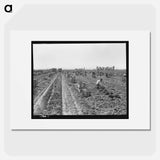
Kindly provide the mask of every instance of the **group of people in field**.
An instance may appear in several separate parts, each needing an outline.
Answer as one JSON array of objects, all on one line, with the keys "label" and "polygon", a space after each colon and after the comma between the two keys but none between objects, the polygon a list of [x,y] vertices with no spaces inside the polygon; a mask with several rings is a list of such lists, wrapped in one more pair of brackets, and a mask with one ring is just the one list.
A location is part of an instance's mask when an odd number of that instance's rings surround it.
[{"label": "group of people in field", "polygon": [[[84,97],[88,97],[91,96],[91,93],[87,88],[85,83],[81,82],[82,83],[76,83],[76,87],[79,93],[82,93],[80,94]],[[95,86],[96,84],[96,88],[99,89],[103,88],[103,79],[101,78],[97,80]]]},{"label": "group of people in field", "polygon": [[[76,82],[76,77],[74,75],[68,74],[67,73],[67,77],[71,79],[71,82],[75,83],[77,84],[76,85],[77,90],[80,92],[84,92],[85,88],[86,88],[86,84],[82,82],[81,83],[77,83]],[[103,80],[104,79],[100,78],[96,81],[95,85],[97,89],[99,89],[103,87],[104,86],[103,81]]]}]

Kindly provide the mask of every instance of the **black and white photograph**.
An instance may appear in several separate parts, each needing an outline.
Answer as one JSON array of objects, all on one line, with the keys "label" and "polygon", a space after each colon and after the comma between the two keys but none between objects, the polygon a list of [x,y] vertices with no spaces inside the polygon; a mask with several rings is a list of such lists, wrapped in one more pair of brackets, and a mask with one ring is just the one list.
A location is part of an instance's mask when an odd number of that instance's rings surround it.
[{"label": "black and white photograph", "polygon": [[31,115],[32,119],[103,119],[129,119],[129,110],[128,87],[129,83],[128,78],[128,71],[129,41],[31,41],[31,59],[32,57],[31,66],[31,97],[32,95]]}]

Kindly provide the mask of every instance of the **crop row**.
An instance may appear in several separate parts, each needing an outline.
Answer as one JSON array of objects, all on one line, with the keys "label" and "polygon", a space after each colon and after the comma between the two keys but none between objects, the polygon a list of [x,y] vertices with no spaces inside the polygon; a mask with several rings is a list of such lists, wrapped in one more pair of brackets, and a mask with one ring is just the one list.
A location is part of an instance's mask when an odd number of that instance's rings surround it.
[{"label": "crop row", "polygon": [[38,115],[46,116],[55,115],[61,115],[62,113],[62,90],[61,79],[61,75],[58,75],[57,77],[51,85],[46,93],[42,98],[41,106],[38,109]]}]

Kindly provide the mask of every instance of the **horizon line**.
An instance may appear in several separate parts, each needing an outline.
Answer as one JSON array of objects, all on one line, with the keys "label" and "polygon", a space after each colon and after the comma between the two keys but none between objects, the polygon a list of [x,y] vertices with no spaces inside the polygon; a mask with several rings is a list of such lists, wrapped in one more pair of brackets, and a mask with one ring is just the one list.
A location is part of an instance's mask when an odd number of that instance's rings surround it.
[{"label": "horizon line", "polygon": [[[82,68],[84,67],[78,68],[66,68],[58,67],[54,67],[52,68],[33,68],[33,70],[45,70],[56,69],[69,70],[81,69],[90,70],[97,69],[95,68]],[[113,70],[126,70],[126,68],[116,68]],[[108,67],[111,68],[113,67]]]}]

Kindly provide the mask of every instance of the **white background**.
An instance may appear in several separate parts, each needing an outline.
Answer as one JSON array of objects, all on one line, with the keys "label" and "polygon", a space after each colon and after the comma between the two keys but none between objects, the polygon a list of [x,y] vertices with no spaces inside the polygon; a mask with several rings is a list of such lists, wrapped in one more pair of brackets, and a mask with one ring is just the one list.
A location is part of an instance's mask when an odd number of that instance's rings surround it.
[{"label": "white background", "polygon": [[[131,31],[125,32],[111,31],[107,32],[103,31],[100,32],[96,31],[80,31],[68,32],[62,31],[58,32],[48,31],[49,32],[41,31],[11,31],[10,38],[10,68],[11,72],[10,83],[11,88],[10,93],[11,98],[10,102],[11,114],[11,129],[117,129],[123,129],[127,130],[132,129],[150,129],[150,96],[149,92],[150,86],[149,80],[150,62],[150,43],[149,32],[145,31]],[[58,119],[46,119],[44,120],[40,119],[35,120],[31,119],[31,41],[34,40],[52,41],[61,40],[63,41],[68,40],[74,41],[75,40],[86,41],[93,40],[97,41],[101,40],[108,41],[129,41],[129,119],[91,119],[85,120],[71,119],[73,120],[65,119],[64,120]]]},{"label": "white background", "polygon": [[[2,53],[4,53],[4,30],[6,22],[10,21],[17,12],[21,9],[23,4],[43,3],[56,4],[87,4],[91,5],[94,4],[98,4],[103,6],[111,4],[115,5],[118,4],[122,5],[131,4],[135,10],[134,5],[140,5],[142,6],[148,4],[156,11],[155,17],[156,25],[151,22],[150,16],[151,14],[149,8],[148,13],[142,9],[142,12],[134,10],[132,17],[130,10],[127,14],[128,16],[126,24],[119,16],[120,22],[114,29],[121,30],[127,30],[127,28],[134,29],[148,29],[154,31],[152,51],[152,116],[152,129],[148,132],[131,131],[127,132],[89,132],[43,132],[39,131],[35,132],[10,132],[8,111],[4,103],[7,99],[3,91],[5,91],[7,87],[3,88],[7,78],[3,79],[3,75],[5,74],[4,63],[6,67],[6,59],[4,62],[4,54],[0,54],[1,68],[2,75],[1,79],[1,106],[5,106],[0,108],[0,136],[1,140],[0,147],[0,159],[9,160],[22,160],[35,159],[39,160],[46,159],[83,159],[108,159],[119,160],[121,159],[126,160],[130,159],[151,160],[156,160],[160,159],[160,127],[159,123],[160,121],[159,110],[160,103],[159,99],[160,91],[160,74],[159,70],[160,66],[159,59],[160,48],[159,45],[160,39],[159,35],[160,21],[160,0],[96,0],[80,0],[82,1],[61,0],[55,1],[45,0],[45,2],[41,0],[17,0],[11,3],[14,5],[14,12],[11,14],[7,14],[3,11],[3,7],[6,1],[1,1],[2,5],[0,5],[0,32],[2,36],[0,36],[0,46]],[[104,29],[101,19],[97,25],[92,27],[88,23],[92,24],[92,21],[87,23],[87,24],[90,29],[95,28]],[[145,13],[144,19],[138,18]],[[67,26],[74,30],[74,25],[72,26]],[[108,24],[110,29],[113,25]],[[79,28],[83,27],[80,24]],[[147,19],[149,23],[146,23]],[[118,13],[117,15],[122,14]],[[84,14],[83,17],[85,19]],[[104,22],[104,26],[106,27]]]}]

